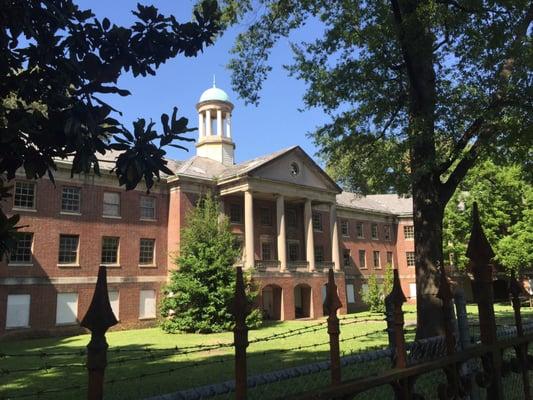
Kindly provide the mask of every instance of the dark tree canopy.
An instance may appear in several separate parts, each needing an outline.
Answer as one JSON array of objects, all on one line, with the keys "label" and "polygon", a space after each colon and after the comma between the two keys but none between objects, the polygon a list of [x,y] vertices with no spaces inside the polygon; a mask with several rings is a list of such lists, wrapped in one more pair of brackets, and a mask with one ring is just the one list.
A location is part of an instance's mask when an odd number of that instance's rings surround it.
[{"label": "dark tree canopy", "polygon": [[[101,94],[131,95],[127,89],[117,87],[118,78],[126,72],[136,76],[154,75],[161,64],[178,55],[189,57],[196,56],[204,47],[212,44],[215,36],[220,30],[220,15],[216,0],[202,0],[195,9],[193,22],[179,23],[175,17],[162,15],[156,7],[139,5],[133,12],[137,19],[132,26],[119,26],[110,22],[107,18],[99,19],[89,10],[82,10],[71,0],[2,0],[0,4],[0,152],[0,199],[10,195],[5,179],[12,179],[19,168],[23,168],[28,179],[42,178],[46,173],[53,181],[53,172],[56,168],[54,159],[73,158],[72,173],[99,173],[97,154],[112,150],[121,150],[115,171],[121,185],[131,190],[143,179],[149,189],[162,173],[172,173],[166,166],[164,145],[186,149],[174,141],[192,140],[183,135],[191,130],[186,118],[178,118],[175,110],[170,118],[166,113],[161,116],[162,131],[158,132],[154,129],[154,123],[140,119],[134,123],[132,133],[120,123],[121,113],[101,99]],[[0,209],[0,258],[11,237],[19,217],[8,219]]]},{"label": "dark tree canopy", "polygon": [[241,20],[244,15],[253,16],[253,21],[237,39],[229,66],[233,73],[233,87],[246,101],[257,104],[262,85],[270,70],[269,57],[277,41],[310,22],[316,26],[316,37],[300,43],[292,43],[294,63],[286,68],[293,76],[309,84],[303,99],[307,107],[320,107],[330,118],[330,122],[311,133],[331,174],[348,189],[364,193],[394,191],[412,194],[417,278],[418,334],[424,336],[442,333],[440,301],[437,297],[442,253],[442,220],[445,206],[470,168],[481,158],[526,160],[531,165],[533,142],[533,94],[532,87],[533,47],[531,37],[533,2],[525,0],[386,0],[367,1],[291,0],[226,0],[224,21],[230,24]]}]

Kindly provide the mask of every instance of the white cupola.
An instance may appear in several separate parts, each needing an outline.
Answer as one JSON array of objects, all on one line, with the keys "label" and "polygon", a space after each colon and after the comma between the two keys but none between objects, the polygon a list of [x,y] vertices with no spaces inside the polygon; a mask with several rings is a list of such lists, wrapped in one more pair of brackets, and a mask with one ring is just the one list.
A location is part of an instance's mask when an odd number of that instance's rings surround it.
[{"label": "white cupola", "polygon": [[234,152],[235,146],[231,136],[231,113],[234,106],[229,100],[229,96],[222,90],[216,87],[214,80],[213,87],[203,92],[196,106],[199,117],[199,137],[196,146],[198,156],[209,158],[218,161],[225,165],[234,165]]}]

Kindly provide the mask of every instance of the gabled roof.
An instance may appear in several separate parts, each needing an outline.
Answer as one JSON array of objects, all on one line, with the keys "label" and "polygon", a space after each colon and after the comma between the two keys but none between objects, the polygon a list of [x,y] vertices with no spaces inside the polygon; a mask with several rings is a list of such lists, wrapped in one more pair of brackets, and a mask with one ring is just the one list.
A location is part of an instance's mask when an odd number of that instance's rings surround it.
[{"label": "gabled roof", "polygon": [[338,194],[336,200],[339,206],[362,210],[363,211],[371,211],[396,215],[403,215],[412,214],[412,198],[400,196],[396,194],[386,194],[370,195],[364,196],[360,194],[348,192],[343,192]]}]

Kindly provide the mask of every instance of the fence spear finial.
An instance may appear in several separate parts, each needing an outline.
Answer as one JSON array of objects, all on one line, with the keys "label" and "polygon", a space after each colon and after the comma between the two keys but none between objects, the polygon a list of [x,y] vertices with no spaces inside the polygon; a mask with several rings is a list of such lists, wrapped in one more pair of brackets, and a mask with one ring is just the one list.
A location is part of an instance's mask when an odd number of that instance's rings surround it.
[{"label": "fence spear finial", "polygon": [[487,265],[489,262],[495,255],[491,246],[487,239],[482,227],[480,220],[477,202],[474,201],[472,211],[472,226],[471,233],[467,248],[466,255],[475,265]]}]

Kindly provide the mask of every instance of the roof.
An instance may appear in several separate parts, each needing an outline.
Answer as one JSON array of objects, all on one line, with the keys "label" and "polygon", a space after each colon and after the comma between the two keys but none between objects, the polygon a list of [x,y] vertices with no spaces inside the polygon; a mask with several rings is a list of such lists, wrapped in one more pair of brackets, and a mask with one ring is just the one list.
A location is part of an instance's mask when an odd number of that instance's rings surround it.
[{"label": "roof", "polygon": [[405,197],[394,194],[381,194],[364,196],[360,194],[348,192],[342,192],[336,196],[337,204],[340,206],[368,211],[375,211],[383,213],[399,215],[412,213],[412,198]]},{"label": "roof", "polygon": [[212,101],[214,100],[219,101],[230,102],[230,100],[228,94],[224,91],[222,89],[218,88],[214,85],[210,88],[204,91],[200,97],[199,102]]}]

